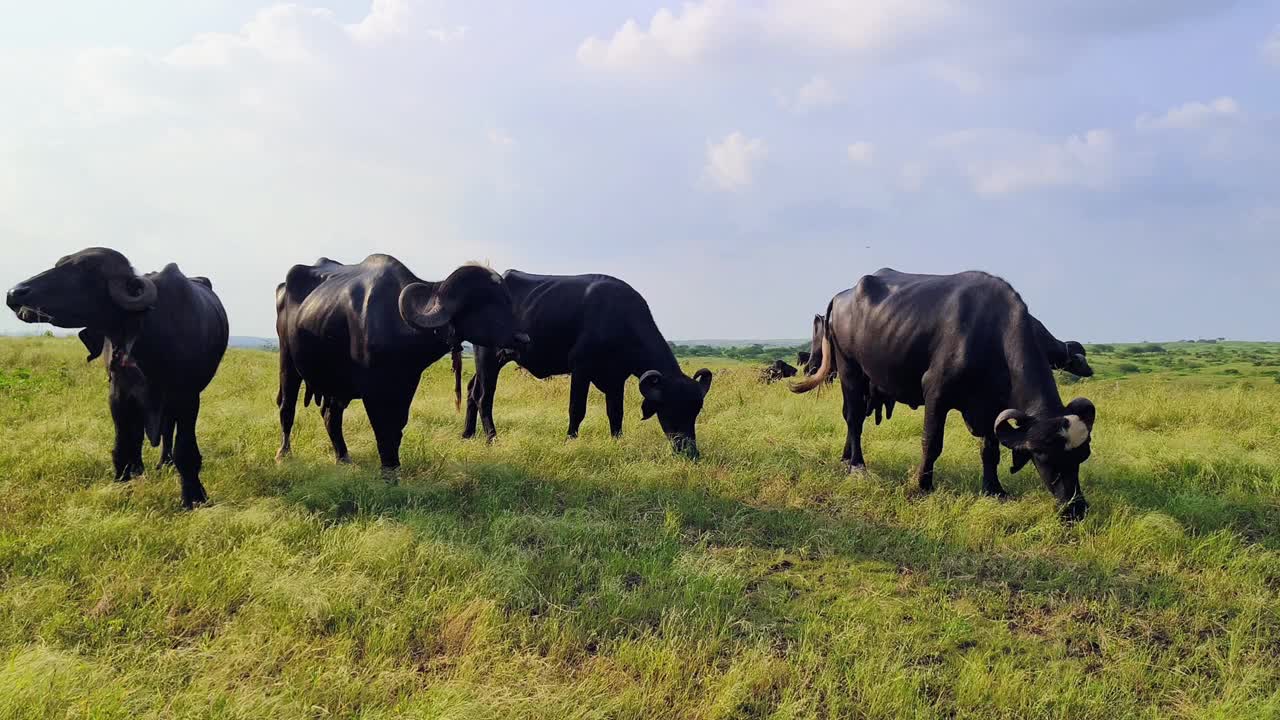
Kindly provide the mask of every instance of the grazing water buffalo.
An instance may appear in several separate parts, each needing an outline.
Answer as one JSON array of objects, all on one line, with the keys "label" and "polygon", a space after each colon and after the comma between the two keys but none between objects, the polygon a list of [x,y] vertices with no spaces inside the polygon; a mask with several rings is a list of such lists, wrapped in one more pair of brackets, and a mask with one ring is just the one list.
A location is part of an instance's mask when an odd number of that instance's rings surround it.
[{"label": "grazing water buffalo", "polygon": [[916,476],[921,490],[932,490],[934,464],[942,450],[946,414],[958,409],[972,434],[982,439],[983,492],[1001,497],[1006,494],[997,477],[1001,443],[1013,451],[1013,472],[1031,461],[1069,519],[1082,518],[1088,506],[1079,485],[1079,467],[1090,455],[1090,438],[1096,415],[1093,403],[1080,397],[1063,406],[1036,323],[1018,293],[1004,280],[979,271],[950,275],[911,275],[883,269],[835,296],[827,307],[821,365],[813,376],[791,388],[804,393],[820,385],[834,369],[841,381],[848,429],[843,457],[853,470],[864,466],[860,435],[871,386],[913,407],[925,405],[923,459]]},{"label": "grazing water buffalo", "polygon": [[571,376],[568,436],[576,437],[585,414],[588,385],[593,384],[604,393],[611,432],[617,437],[622,431],[624,386],[628,376],[637,376],[643,400],[642,420],[655,415],[675,450],[697,458],[696,420],[712,381],[712,373],[704,368],[687,378],[655,323],[645,299],[625,282],[606,275],[553,276],[509,270],[504,277],[513,297],[518,326],[531,337],[528,347],[517,353],[501,353],[485,343],[477,343],[475,356],[476,374],[469,383],[464,438],[474,437],[478,414],[490,441],[497,435],[491,411],[499,372],[507,362],[515,361],[539,379],[567,373]]},{"label": "grazing water buffalo", "polygon": [[17,285],[8,292],[7,303],[24,322],[48,322],[62,328],[84,327],[78,335],[89,351],[88,361],[104,354],[110,383],[109,405],[115,427],[114,467],[117,480],[127,480],[143,473],[142,449],[144,433],[154,447],[162,442],[161,465],[173,463],[181,477],[182,503],[187,509],[208,499],[199,477],[202,461],[195,434],[201,393],[214,376],[228,343],[228,324],[225,312],[206,277],[187,277],[172,263],[159,272],[138,276],[123,254],[107,248],[90,248],[59,259],[54,267]]},{"label": "grazing water buffalo", "polygon": [[[1038,345],[1045,354],[1051,368],[1055,370],[1063,370],[1079,377],[1089,377],[1093,375],[1093,371],[1086,358],[1086,351],[1078,341],[1059,341],[1039,320],[1032,316],[1031,321],[1034,328]],[[814,315],[810,351],[797,353],[806,375],[815,375],[822,361],[822,346],[826,325],[823,315]],[[891,418],[895,405],[895,400],[880,388],[872,387],[868,398],[866,417],[874,415],[877,426],[881,423],[882,413],[885,418]],[[883,269],[874,274],[890,285],[915,276],[899,273],[890,269]],[[833,382],[836,376],[834,372],[827,377],[827,382]]]},{"label": "grazing water buffalo", "polygon": [[461,343],[465,341],[509,348],[516,342],[511,297],[500,275],[479,265],[463,265],[441,282],[423,282],[394,257],[375,253],[356,265],[344,265],[323,257],[313,265],[294,265],[276,291],[280,368],[278,397],[282,438],[277,460],[291,454],[290,438],[299,389],[306,382],[305,404],[316,398],[338,462],[350,462],[342,428],[343,411],[353,399],[362,399],[374,432],[384,476],[393,481],[399,463],[399,447],[413,397],[423,371],[446,354],[454,352],[455,389],[460,395]]},{"label": "grazing water buffalo", "polygon": [[780,359],[778,359],[762,368],[760,372],[760,381],[766,384],[771,384],[779,380],[794,377],[798,372],[797,368]]}]

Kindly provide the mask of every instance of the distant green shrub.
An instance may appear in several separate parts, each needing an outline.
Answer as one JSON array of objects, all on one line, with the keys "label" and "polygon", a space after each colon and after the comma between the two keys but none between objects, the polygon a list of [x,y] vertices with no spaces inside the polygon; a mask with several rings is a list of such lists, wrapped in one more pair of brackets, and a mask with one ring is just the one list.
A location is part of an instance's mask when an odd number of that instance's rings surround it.
[{"label": "distant green shrub", "polygon": [[1241,374],[1239,370],[1234,368],[1228,368],[1224,370],[1223,369],[1222,374],[1227,375],[1237,375],[1237,376]]},{"label": "distant green shrub", "polygon": [[1157,344],[1149,343],[1132,347],[1129,351],[1135,354],[1160,354],[1168,352],[1163,346]]},{"label": "distant green shrub", "polygon": [[1127,374],[1132,374],[1141,372],[1141,368],[1137,365],[1132,363],[1121,363],[1116,368],[1119,372]]},{"label": "distant green shrub", "polygon": [[1111,353],[1115,352],[1114,346],[1109,344],[1097,344],[1088,346],[1088,352],[1097,353]]}]

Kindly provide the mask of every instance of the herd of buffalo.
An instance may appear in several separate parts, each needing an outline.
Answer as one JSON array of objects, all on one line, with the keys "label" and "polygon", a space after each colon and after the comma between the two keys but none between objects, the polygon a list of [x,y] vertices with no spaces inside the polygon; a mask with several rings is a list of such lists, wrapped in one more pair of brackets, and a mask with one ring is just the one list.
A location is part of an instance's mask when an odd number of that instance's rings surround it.
[{"label": "herd of buffalo", "polygon": [[[281,442],[277,459],[287,457],[299,393],[319,407],[338,462],[350,462],[341,422],[351,400],[362,400],[374,432],[384,477],[394,482],[410,406],[423,370],[448,354],[452,357],[457,403],[461,405],[462,343],[474,346],[475,372],[467,387],[464,437],[475,436],[478,420],[489,440],[497,436],[492,409],[501,367],[513,361],[537,377],[570,375],[568,435],[575,437],[585,414],[589,385],[604,393],[611,432],[621,434],[625,383],[638,377],[643,420],[655,415],[676,452],[698,457],[696,422],[713,379],[707,368],[686,376],[641,295],[623,281],[606,275],[545,276],[465,264],[441,281],[421,280],[395,258],[377,253],[352,266],[325,259],[291,268],[275,292],[280,368],[278,396]],[[921,490],[931,490],[948,412],[958,410],[970,432],[982,441],[982,492],[1004,497],[997,473],[1002,444],[1012,452],[1012,472],[1031,462],[1069,520],[1083,518],[1087,505],[1079,485],[1079,467],[1089,456],[1095,408],[1086,398],[1062,404],[1052,370],[1092,375],[1081,344],[1056,340],[1006,281],[982,272],[923,276],[882,269],[836,295],[814,320],[811,350],[799,356],[807,377],[790,387],[799,394],[839,378],[847,431],[842,459],[853,471],[865,466],[860,436],[865,418],[891,416],[895,403],[924,408],[923,457],[916,474]],[[21,321],[76,328],[92,359],[104,356],[110,384],[109,405],[115,428],[114,467],[120,481],[141,474],[144,436],[179,473],[184,507],[206,502],[196,428],[201,393],[212,380],[228,344],[228,318],[208,278],[186,276],[174,265],[140,276],[119,251],[93,247],[68,256],[8,291],[7,303]]]}]

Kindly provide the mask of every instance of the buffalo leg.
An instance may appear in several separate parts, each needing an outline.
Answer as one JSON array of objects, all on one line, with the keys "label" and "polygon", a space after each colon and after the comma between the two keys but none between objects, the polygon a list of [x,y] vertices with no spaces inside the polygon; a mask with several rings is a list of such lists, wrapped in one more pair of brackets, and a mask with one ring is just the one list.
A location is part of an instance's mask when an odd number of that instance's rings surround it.
[{"label": "buffalo leg", "polygon": [[922,442],[922,463],[918,472],[918,483],[920,490],[927,492],[932,491],[934,486],[933,480],[934,466],[943,449],[945,421],[947,412],[946,408],[936,401],[931,399],[925,403],[924,424]]},{"label": "buffalo leg", "polygon": [[403,397],[397,396],[373,395],[365,398],[365,407],[375,435],[383,477],[389,484],[395,484],[398,479],[398,469],[400,465],[399,450],[417,383],[416,378]]},{"label": "buffalo leg", "polygon": [[276,457],[278,461],[291,454],[291,434],[296,412],[297,397],[302,383],[302,377],[297,371],[292,362],[290,353],[283,346],[280,351],[280,373],[278,399],[279,415],[281,430],[281,443]]},{"label": "buffalo leg", "polygon": [[843,416],[847,426],[846,440],[842,454],[842,461],[848,465],[850,472],[866,469],[861,440],[862,432],[866,415],[865,411],[868,387],[861,367],[837,354],[835,359],[841,386]]},{"label": "buffalo leg", "polygon": [[476,431],[479,409],[479,401],[477,387],[477,376],[473,375],[468,383],[466,393],[466,411],[464,429],[462,435],[462,439],[469,439],[474,437]]},{"label": "buffalo leg", "polygon": [[176,424],[174,444],[174,463],[180,475],[183,507],[191,510],[195,505],[207,502],[207,495],[198,475],[202,465],[202,456],[199,449],[196,436],[196,426],[200,402],[198,396],[179,406],[175,412]]},{"label": "buffalo leg", "polygon": [[113,392],[110,401],[110,408],[115,428],[115,440],[112,455],[116,481],[126,481],[143,474],[144,470],[142,455],[142,448],[144,437],[144,415],[141,407],[132,397],[126,396],[120,397]]},{"label": "buffalo leg", "polygon": [[625,377],[622,381],[607,383],[605,388],[601,388],[605,396],[606,404],[606,411],[609,423],[611,435],[615,437],[621,437],[623,430],[623,424],[625,389]]},{"label": "buffalo leg", "polygon": [[346,405],[345,401],[329,399],[327,404],[322,410],[322,417],[335,454],[336,463],[346,464],[351,462],[343,432],[343,418]]},{"label": "buffalo leg", "polygon": [[158,464],[157,469],[174,465],[173,452],[174,433],[176,424],[171,414],[166,410],[163,415],[161,430],[161,456]]},{"label": "buffalo leg", "polygon": [[585,372],[576,369],[571,376],[570,400],[569,405],[569,415],[568,438],[574,438],[578,436],[580,426],[586,414],[587,397],[590,382]]},{"label": "buffalo leg", "polygon": [[982,470],[982,490],[984,494],[1000,497],[1007,497],[1007,493],[1001,485],[998,479],[998,469],[1001,451],[999,441],[994,437],[984,437],[981,450]]},{"label": "buffalo leg", "polygon": [[499,374],[504,363],[499,358],[496,349],[485,347],[481,347],[476,349],[476,368],[477,372],[476,383],[480,419],[488,441],[492,442],[496,437],[497,433],[493,415],[493,406]]}]

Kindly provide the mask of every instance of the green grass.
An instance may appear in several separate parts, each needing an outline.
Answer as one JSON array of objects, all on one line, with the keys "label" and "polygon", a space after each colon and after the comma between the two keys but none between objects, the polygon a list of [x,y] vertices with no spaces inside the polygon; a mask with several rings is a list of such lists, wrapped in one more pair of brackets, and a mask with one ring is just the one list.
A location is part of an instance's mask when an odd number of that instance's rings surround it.
[{"label": "green grass", "polygon": [[979,496],[978,445],[953,414],[934,494],[916,499],[904,487],[919,453],[920,414],[907,409],[865,435],[870,474],[842,473],[838,392],[792,397],[782,385],[759,385],[755,366],[721,362],[699,427],[700,463],[674,458],[654,421],[641,423],[633,382],[624,439],[612,440],[596,393],[580,440],[565,441],[567,382],[505,372],[496,412],[501,436],[495,445],[459,440],[446,362],[428,370],[407,429],[400,486],[383,485],[368,424],[358,403],[346,420],[355,467],[335,467],[316,411],[300,412],[291,461],[276,466],[275,355],[232,350],[204,399],[200,428],[211,506],[182,513],[176,475],[154,470],[128,485],[111,482],[105,376],[73,339],[0,340],[0,717],[7,718],[843,718],[847,717],[1272,718],[1280,715],[1280,388],[1280,346],[1171,345],[1165,354],[1089,353],[1100,375],[1061,391],[1091,397],[1099,411],[1093,456],[1082,472],[1092,511],[1083,523],[1065,526],[1030,470],[1003,481],[1016,499],[1004,503]]}]

